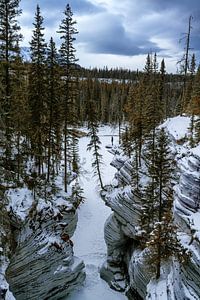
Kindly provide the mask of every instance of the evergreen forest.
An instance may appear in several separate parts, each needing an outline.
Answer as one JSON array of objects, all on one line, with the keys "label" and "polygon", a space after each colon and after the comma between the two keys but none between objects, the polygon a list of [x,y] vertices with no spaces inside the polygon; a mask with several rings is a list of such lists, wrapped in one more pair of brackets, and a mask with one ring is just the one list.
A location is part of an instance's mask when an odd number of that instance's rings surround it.
[{"label": "evergreen forest", "polygon": [[[99,136],[99,128],[102,124],[117,127],[120,148],[130,165],[131,175],[129,179],[132,194],[141,200],[142,210],[136,235],[142,249],[151,249],[146,258],[149,267],[157,280],[161,277],[161,263],[173,255],[182,265],[189,260],[191,255],[183,246],[177,236],[177,227],[174,223],[173,210],[173,188],[177,179],[176,161],[170,147],[170,137],[160,125],[168,119],[178,116],[187,116],[190,118],[188,146],[192,149],[200,144],[200,66],[190,46],[191,22],[190,18],[184,55],[180,62],[180,72],[173,74],[166,73],[166,64],[163,58],[159,64],[156,51],[147,53],[142,71],[118,68],[109,68],[105,66],[101,68],[85,68],[80,65],[76,52],[77,25],[70,4],[65,6],[57,32],[60,42],[57,46],[52,36],[48,42],[45,38],[44,16],[38,4],[33,17],[32,34],[29,42],[30,60],[24,60],[21,44],[23,38],[18,19],[23,12],[20,7],[20,0],[0,0],[0,200],[0,209],[6,210],[9,189],[18,189],[26,187],[31,191],[34,199],[29,216],[34,227],[34,219],[32,215],[40,197],[47,203],[58,191],[58,178],[62,178],[62,190],[73,199],[75,210],[85,201],[79,177],[82,171],[79,155],[78,141],[84,134],[80,128],[87,127],[89,142],[86,149],[92,153],[92,165],[103,198],[108,191],[102,170],[104,158],[101,154],[101,142]],[[123,189],[127,185],[126,178],[121,178],[119,181]],[[6,240],[5,236],[0,242],[0,248]],[[11,245],[10,249],[14,249],[16,244]],[[146,178],[145,185],[141,178]]]}]

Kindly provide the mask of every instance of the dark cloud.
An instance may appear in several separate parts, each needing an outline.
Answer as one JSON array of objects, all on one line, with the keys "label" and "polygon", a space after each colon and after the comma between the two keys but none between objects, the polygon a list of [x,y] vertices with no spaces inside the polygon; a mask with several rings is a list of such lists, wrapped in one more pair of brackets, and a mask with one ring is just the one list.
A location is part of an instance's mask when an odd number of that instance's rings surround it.
[{"label": "dark cloud", "polygon": [[123,25],[123,20],[121,16],[108,14],[104,13],[96,16],[94,20],[96,21],[95,30],[87,29],[88,25],[83,26],[83,32],[80,31],[80,35],[77,40],[85,44],[86,48],[91,52],[95,53],[108,54],[112,54],[130,56],[141,54],[145,54],[150,51],[154,51],[158,52],[163,49],[161,49],[154,43],[148,40],[148,39],[144,33],[142,37],[138,35],[133,36],[128,33],[125,29]]},{"label": "dark cloud", "polygon": [[[164,9],[177,9],[177,10],[191,14],[195,13],[198,8],[199,8],[199,0],[189,0],[191,1],[185,0],[169,0],[165,1],[155,0],[153,1],[151,1],[151,6],[152,4],[155,9],[163,10]],[[147,4],[147,2],[149,1],[145,0]]]},{"label": "dark cloud", "polygon": [[[29,26],[31,26],[34,20],[34,16],[36,9],[38,3],[41,9],[41,14],[44,18],[44,23],[46,27],[53,27],[62,19],[63,15],[63,13],[67,4],[68,3],[69,3],[71,7],[74,14],[75,15],[79,15],[92,14],[100,12],[104,10],[103,8],[94,4],[93,4],[88,0],[68,0],[70,1],[62,0],[36,0],[38,1],[32,0],[21,0],[21,4],[20,7],[22,8],[23,12],[27,13],[27,17],[23,18],[22,25]],[[30,15],[32,15],[32,19],[30,19]]]},{"label": "dark cloud", "polygon": [[[192,16],[191,43],[191,51],[196,51],[197,53],[200,49],[200,0],[162,0],[155,0],[151,1],[147,0],[140,0],[140,6],[136,5],[137,0],[125,0],[128,8],[130,9],[125,12],[129,18],[133,20],[133,26],[136,26],[141,35],[144,36],[144,34],[149,37],[149,39],[153,38],[164,39],[171,42],[168,52],[173,49],[170,49],[171,45],[179,51],[184,50],[185,44],[185,37],[188,31],[188,25],[189,17]],[[173,50],[172,54],[166,52],[166,57],[168,56],[175,55]],[[140,25],[135,25],[134,21],[139,24]],[[178,42],[182,39],[181,43]]]},{"label": "dark cloud", "polygon": [[[44,24],[48,32],[56,32],[58,25],[63,17],[63,12],[68,1],[74,13],[74,18],[78,21],[77,25],[79,32],[77,36],[77,46],[81,43],[83,51],[93,53],[110,54],[130,56],[135,56],[139,54],[145,54],[151,51],[161,52],[166,57],[172,57],[174,53],[184,49],[184,38],[179,45],[179,40],[188,29],[188,21],[190,14],[194,17],[192,20],[191,47],[196,51],[200,51],[200,0],[139,0],[125,0],[121,1],[117,0],[102,0],[102,4],[96,5],[97,1],[91,0],[37,0],[21,0],[22,8],[27,13],[22,19],[21,24],[31,28],[37,3],[40,5],[42,14],[45,20]],[[59,43],[59,38],[57,34],[55,38]]]},{"label": "dark cloud", "polygon": [[[171,10],[179,12],[179,18],[183,18],[186,13],[187,16],[192,15],[196,15],[200,8],[200,5],[199,0],[151,0],[153,1],[145,0],[140,0],[140,2],[138,8],[141,12],[152,12],[150,11],[159,12],[163,12],[167,10]],[[135,0],[128,0],[127,2],[130,6],[130,10],[132,7],[135,8],[134,4],[139,3]],[[163,22],[165,21],[164,19]]]},{"label": "dark cloud", "polygon": [[[103,10],[103,8],[94,4],[91,2],[87,0],[68,0],[70,1],[62,0],[36,0],[38,1],[30,0],[21,0],[21,7],[26,10],[30,10],[34,11],[36,7],[37,4],[39,4],[42,10],[45,10],[50,12],[51,13],[55,11],[64,11],[65,7],[68,2],[72,8],[73,11],[77,14],[85,14],[95,13]],[[56,14],[54,17],[58,18],[57,17]]]},{"label": "dark cloud", "polygon": [[145,54],[151,51],[156,52],[158,52],[162,50],[154,43],[148,41],[144,41],[142,47],[138,47],[135,43],[136,42],[132,41],[125,36],[123,36],[120,40],[120,41],[113,38],[112,40],[112,38],[108,41],[105,40],[103,43],[98,41],[98,40],[93,43],[92,45],[90,42],[86,44],[88,45],[90,51],[94,53],[107,54],[119,55],[132,56],[143,54]]}]

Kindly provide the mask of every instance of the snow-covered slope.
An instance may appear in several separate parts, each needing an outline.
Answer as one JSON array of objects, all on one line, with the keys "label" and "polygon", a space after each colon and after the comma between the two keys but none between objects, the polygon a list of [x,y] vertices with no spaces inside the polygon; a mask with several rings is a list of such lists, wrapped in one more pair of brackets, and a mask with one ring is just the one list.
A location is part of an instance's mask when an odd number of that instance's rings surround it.
[{"label": "snow-covered slope", "polygon": [[107,246],[107,259],[101,270],[101,276],[114,288],[124,290],[118,277],[123,277],[125,270],[128,270],[129,286],[127,294],[129,299],[155,299],[159,300],[186,299],[200,299],[200,209],[200,146],[190,149],[187,141],[188,135],[188,130],[190,119],[185,116],[168,119],[161,127],[165,127],[171,138],[171,150],[175,154],[175,158],[177,162],[177,184],[175,185],[174,200],[174,214],[178,229],[179,238],[184,248],[189,250],[191,254],[189,261],[185,264],[181,265],[175,260],[163,265],[161,269],[161,276],[158,281],[153,278],[148,266],[145,262],[145,258],[149,255],[147,247],[142,251],[138,237],[139,220],[142,213],[141,199],[132,193],[130,186],[132,165],[129,160],[121,155],[115,155],[112,165],[118,170],[115,176],[114,184],[110,189],[103,197],[106,203],[113,210],[113,214],[108,219],[105,225],[105,238]]},{"label": "snow-covered slope", "polygon": [[[63,192],[58,185],[56,193],[52,191],[50,185],[46,191],[46,199],[42,197],[35,200],[33,194],[27,187],[17,189],[10,189],[7,194],[7,211],[4,212],[4,219],[7,215],[7,223],[10,225],[5,228],[5,221],[2,228],[6,231],[6,242],[3,246],[2,266],[6,266],[1,274],[3,283],[0,289],[4,289],[4,294],[6,291],[6,299],[13,299],[9,297],[8,285],[5,280],[4,273],[6,268],[6,278],[12,292],[17,300],[24,300],[53,299],[57,299],[70,293],[75,287],[83,282],[85,278],[84,265],[83,261],[74,256],[71,238],[76,228],[77,222],[77,213],[72,201],[72,196]],[[9,254],[10,259],[9,264],[5,256]],[[55,190],[55,185],[51,187]]]}]

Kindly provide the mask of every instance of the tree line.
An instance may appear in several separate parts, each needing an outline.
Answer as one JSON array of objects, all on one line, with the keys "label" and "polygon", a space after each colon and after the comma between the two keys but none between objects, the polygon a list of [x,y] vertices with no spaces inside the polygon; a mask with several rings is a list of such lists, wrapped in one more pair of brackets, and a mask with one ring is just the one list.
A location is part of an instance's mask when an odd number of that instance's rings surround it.
[{"label": "tree line", "polygon": [[[187,59],[187,72],[181,75],[166,74],[165,63],[163,59],[159,69],[156,55],[148,54],[143,72],[118,69],[96,68],[90,70],[82,68],[78,65],[74,43],[77,32],[71,8],[67,5],[57,33],[60,37],[61,44],[58,50],[52,36],[48,44],[45,42],[43,19],[39,5],[36,9],[30,46],[31,62],[24,62],[20,52],[20,43],[22,39],[18,18],[23,13],[19,6],[21,0],[3,0],[0,4],[0,103],[1,165],[5,179],[13,178],[20,185],[20,178],[26,177],[27,161],[31,156],[32,162],[31,177],[44,177],[47,182],[57,174],[61,165],[64,166],[64,187],[67,192],[68,173],[72,171],[78,172],[77,133],[74,129],[77,125],[86,123],[92,124],[90,108],[93,107],[97,122],[117,124],[121,126],[124,121],[130,124],[123,136],[123,143],[125,152],[131,153],[133,146],[137,151],[137,164],[141,164],[141,147],[147,133],[152,132],[154,140],[156,126],[168,117],[181,113],[188,112],[192,115],[190,128],[191,132],[191,144],[195,144],[198,140],[199,132],[199,119],[195,116],[199,114],[198,85],[199,79],[199,68],[195,76],[195,57],[193,56],[190,65]],[[104,78],[109,78],[113,76],[111,80],[100,80]]]},{"label": "tree line", "polygon": [[43,18],[39,7],[37,4],[33,26],[32,38],[30,44],[31,63],[24,63],[20,53],[20,43],[22,37],[19,24],[17,19],[22,12],[19,6],[20,0],[2,0],[0,5],[0,108],[1,156],[0,160],[2,177],[1,178],[1,187],[9,186],[9,182],[15,182],[17,186],[27,180],[29,184],[36,185],[37,177],[49,183],[59,171],[63,164],[63,178],[65,192],[70,179],[69,175],[72,171],[77,172],[78,165],[77,148],[77,133],[74,129],[78,119],[76,100],[78,91],[76,59],[76,51],[73,45],[77,32],[73,18],[73,14],[69,5],[66,6],[58,31],[61,41],[60,49],[58,51],[52,37],[47,45],[44,36]]},{"label": "tree line", "polygon": [[[190,116],[190,126],[189,130],[190,142],[191,147],[198,145],[200,141],[199,129],[200,119],[200,96],[199,92],[200,80],[200,67],[195,73],[195,58],[193,54],[190,67],[184,84],[183,80],[180,85],[180,92],[176,102],[167,96],[165,80],[165,64],[164,60],[161,61],[160,70],[158,68],[156,53],[154,56],[148,54],[143,74],[140,77],[136,84],[131,87],[129,93],[127,103],[125,107],[128,119],[128,124],[124,131],[122,138],[122,146],[126,155],[131,158],[132,168],[131,181],[132,193],[142,201],[142,210],[140,219],[139,232],[138,236],[142,248],[150,250],[146,258],[147,262],[152,268],[155,273],[156,279],[160,278],[162,262],[175,258],[183,263],[188,260],[190,255],[183,247],[177,237],[177,228],[174,223],[173,218],[173,197],[174,199],[173,187],[176,182],[176,162],[170,147],[170,140],[163,127],[158,128],[166,118],[176,115],[184,114]],[[145,177],[145,184],[142,183]]]}]

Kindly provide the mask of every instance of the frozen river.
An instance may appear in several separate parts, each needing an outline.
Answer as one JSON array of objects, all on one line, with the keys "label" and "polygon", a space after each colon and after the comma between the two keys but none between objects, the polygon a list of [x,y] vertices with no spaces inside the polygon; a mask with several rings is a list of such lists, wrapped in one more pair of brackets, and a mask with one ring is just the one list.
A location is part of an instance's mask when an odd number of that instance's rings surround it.
[{"label": "frozen river", "polygon": [[[111,213],[111,209],[107,207],[99,196],[97,184],[97,178],[94,176],[91,164],[92,160],[92,154],[86,150],[89,139],[87,136],[80,139],[79,145],[81,162],[84,170],[80,180],[81,185],[84,189],[85,202],[80,207],[78,211],[79,219],[76,231],[72,239],[74,243],[74,251],[75,255],[84,260],[86,267],[86,280],[83,286],[64,299],[69,300],[128,300],[123,294],[114,291],[100,278],[98,270],[106,257],[106,246],[104,240],[104,224],[107,218]],[[112,156],[105,147],[107,145],[111,143],[111,137],[114,133],[110,127],[106,126],[100,129],[100,138],[102,143],[101,148],[101,153],[103,156],[104,167],[103,165],[103,180],[104,184],[110,183],[115,172],[114,168],[109,165],[112,160]],[[114,143],[118,143],[118,139],[114,135]]]}]

